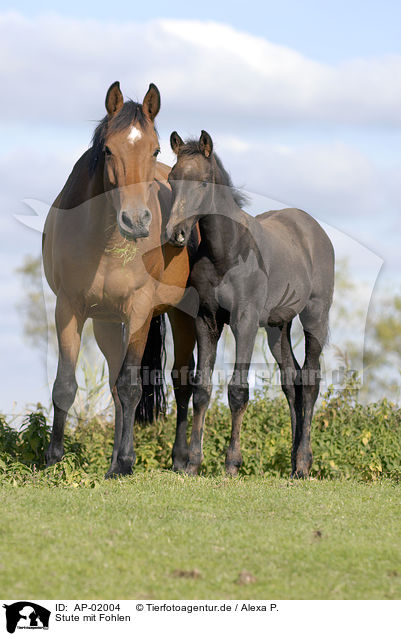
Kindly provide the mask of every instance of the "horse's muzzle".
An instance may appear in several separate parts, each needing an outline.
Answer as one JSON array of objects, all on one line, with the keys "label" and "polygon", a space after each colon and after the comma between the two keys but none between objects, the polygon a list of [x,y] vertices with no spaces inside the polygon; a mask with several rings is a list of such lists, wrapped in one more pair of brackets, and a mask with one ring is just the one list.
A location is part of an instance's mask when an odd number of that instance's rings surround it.
[{"label": "horse's muzzle", "polygon": [[118,214],[118,224],[119,230],[123,237],[129,240],[135,240],[141,238],[145,238],[149,236],[149,229],[152,216],[149,210],[142,210],[141,212],[134,215],[133,214],[123,210]]}]

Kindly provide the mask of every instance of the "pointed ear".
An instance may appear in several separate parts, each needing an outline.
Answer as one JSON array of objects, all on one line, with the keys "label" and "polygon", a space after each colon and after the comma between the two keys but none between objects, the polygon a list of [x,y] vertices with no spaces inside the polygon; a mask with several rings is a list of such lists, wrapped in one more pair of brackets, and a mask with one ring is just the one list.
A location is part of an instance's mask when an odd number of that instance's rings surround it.
[{"label": "pointed ear", "polygon": [[199,147],[200,151],[204,156],[208,158],[211,154],[213,149],[213,144],[212,140],[210,136],[206,131],[202,130],[201,135],[199,141]]},{"label": "pointed ear", "polygon": [[106,95],[105,104],[106,108],[109,118],[113,117],[116,114],[120,111],[123,105],[123,97],[122,93],[120,89],[120,85],[118,81],[115,81],[109,88]]},{"label": "pointed ear", "polygon": [[179,150],[182,145],[184,145],[183,141],[176,131],[171,132],[170,141],[171,148],[176,155],[178,155]]},{"label": "pointed ear", "polygon": [[143,101],[142,107],[145,114],[149,119],[153,121],[157,115],[160,109],[160,94],[158,88],[152,83],[151,83]]}]

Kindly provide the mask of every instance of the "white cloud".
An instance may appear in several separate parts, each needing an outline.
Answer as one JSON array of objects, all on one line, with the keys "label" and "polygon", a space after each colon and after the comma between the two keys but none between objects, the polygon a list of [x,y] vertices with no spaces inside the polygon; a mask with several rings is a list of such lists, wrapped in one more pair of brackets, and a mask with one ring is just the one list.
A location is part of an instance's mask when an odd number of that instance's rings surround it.
[{"label": "white cloud", "polygon": [[218,139],[214,139],[216,151],[223,159],[224,165],[230,169],[234,182],[250,190],[297,207],[302,207],[332,223],[341,222],[350,215],[360,221],[360,216],[371,220],[377,210],[388,210],[397,208],[399,204],[397,184],[399,180],[395,172],[391,174],[383,171],[361,152],[350,146],[340,142],[293,145],[254,143],[247,148],[242,148],[239,140],[221,135]]},{"label": "white cloud", "polygon": [[142,98],[149,81],[157,83],[162,93],[164,120],[174,127],[194,121],[218,121],[222,127],[229,122],[232,127],[268,124],[279,121],[316,121],[360,124],[375,123],[398,125],[401,121],[401,56],[389,56],[381,58],[351,60],[334,67],[308,59],[295,51],[239,31],[227,25],[208,22],[159,19],[142,24],[132,22],[108,23],[92,20],[78,20],[53,15],[29,18],[13,13],[0,14],[0,68],[3,98],[0,107],[1,119],[55,122],[84,121],[102,117],[104,95],[108,85],[116,79],[120,79],[125,93],[135,98]]}]

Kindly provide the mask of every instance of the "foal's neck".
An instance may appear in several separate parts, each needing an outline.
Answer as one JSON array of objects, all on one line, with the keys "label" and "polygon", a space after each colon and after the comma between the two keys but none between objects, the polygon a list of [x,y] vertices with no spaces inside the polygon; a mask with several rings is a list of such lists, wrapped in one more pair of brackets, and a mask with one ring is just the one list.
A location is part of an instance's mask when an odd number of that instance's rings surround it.
[{"label": "foal's neck", "polygon": [[241,221],[242,212],[230,194],[226,193],[222,196],[219,196],[211,213],[204,216],[199,220],[199,225],[202,242],[206,245],[208,252],[210,258],[217,267],[225,269],[229,268],[236,257],[238,253],[237,245],[243,232]]}]

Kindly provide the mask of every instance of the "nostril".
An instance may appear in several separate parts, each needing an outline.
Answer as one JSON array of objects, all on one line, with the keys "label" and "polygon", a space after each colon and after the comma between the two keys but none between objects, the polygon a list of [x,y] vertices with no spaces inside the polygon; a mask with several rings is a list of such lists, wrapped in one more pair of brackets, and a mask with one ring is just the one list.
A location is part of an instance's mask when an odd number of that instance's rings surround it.
[{"label": "nostril", "polygon": [[134,228],[133,227],[133,225],[132,221],[128,215],[124,210],[122,213],[122,221],[124,225],[130,229]]},{"label": "nostril", "polygon": [[179,244],[183,244],[185,241],[185,234],[183,230],[182,230],[176,233],[176,242]]},{"label": "nostril", "polygon": [[147,209],[145,210],[144,210],[142,218],[144,223],[145,223],[151,220],[151,212]]}]

